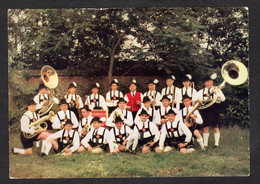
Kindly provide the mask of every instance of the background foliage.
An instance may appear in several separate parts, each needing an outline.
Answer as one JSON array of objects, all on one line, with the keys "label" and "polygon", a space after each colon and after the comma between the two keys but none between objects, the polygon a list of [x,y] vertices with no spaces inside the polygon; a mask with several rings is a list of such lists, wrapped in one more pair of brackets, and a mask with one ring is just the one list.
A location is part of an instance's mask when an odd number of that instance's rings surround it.
[{"label": "background foliage", "polygon": [[[113,76],[132,75],[136,76],[155,75],[166,75],[172,72],[178,80],[187,73],[191,73],[198,89],[204,86],[201,78],[216,71],[219,73],[222,64],[231,59],[242,61],[247,67],[249,62],[248,33],[248,10],[242,7],[234,8],[205,8],[172,8],[168,9],[162,8],[121,9],[13,9],[8,11],[8,48],[9,52],[8,71],[10,112],[9,117],[11,124],[19,121],[20,116],[24,111],[26,101],[36,94],[35,88],[31,87],[27,80],[31,78],[30,70],[38,70],[43,66],[47,64],[52,66],[56,69],[64,69],[68,76],[75,75],[82,75],[91,81],[100,76],[108,76],[110,81]],[[242,127],[249,127],[248,96],[248,84],[235,87],[229,87],[223,90],[227,97],[225,105],[226,110],[222,117],[227,127],[236,124]],[[222,81],[221,77],[217,80],[218,84]],[[88,89],[88,86],[83,86],[82,90]]]}]

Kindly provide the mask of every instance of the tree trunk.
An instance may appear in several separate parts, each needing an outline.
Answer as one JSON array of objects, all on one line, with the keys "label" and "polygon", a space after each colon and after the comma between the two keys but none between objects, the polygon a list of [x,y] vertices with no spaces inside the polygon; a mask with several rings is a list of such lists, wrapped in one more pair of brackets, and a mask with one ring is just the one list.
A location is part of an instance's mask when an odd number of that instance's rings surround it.
[{"label": "tree trunk", "polygon": [[109,84],[110,84],[112,80],[113,69],[114,61],[115,52],[123,36],[122,34],[121,36],[119,36],[117,41],[116,44],[115,43],[112,47],[112,49],[110,53],[110,61],[109,65],[108,78],[109,82],[108,80]]}]

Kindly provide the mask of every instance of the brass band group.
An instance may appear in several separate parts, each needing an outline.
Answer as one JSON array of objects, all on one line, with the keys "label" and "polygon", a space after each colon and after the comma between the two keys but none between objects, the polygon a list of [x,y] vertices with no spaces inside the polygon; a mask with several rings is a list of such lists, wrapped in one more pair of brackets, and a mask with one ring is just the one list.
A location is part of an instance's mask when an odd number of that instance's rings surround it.
[{"label": "brass band group", "polygon": [[[123,94],[120,90],[119,81],[115,78],[110,84],[111,90],[107,92],[105,97],[99,94],[100,84],[96,82],[91,88],[91,94],[83,99],[77,93],[77,85],[74,81],[68,85],[68,93],[60,100],[53,95],[47,88],[52,88],[45,84],[52,81],[52,77],[47,73],[43,78],[44,84],[39,84],[38,93],[33,99],[29,100],[27,107],[28,109],[21,118],[21,133],[20,137],[23,148],[12,148],[14,154],[32,154],[35,140],[37,148],[41,145],[41,155],[44,156],[51,154],[50,149],[59,154],[68,156],[75,153],[86,151],[98,154],[105,152],[112,153],[126,152],[134,154],[138,152],[145,153],[152,151],[159,153],[167,152],[177,150],[183,153],[190,153],[196,150],[204,150],[208,148],[209,132],[209,128],[214,127],[214,147],[218,147],[220,136],[219,128],[220,124],[219,117],[219,104],[225,100],[225,96],[219,87],[214,86],[215,74],[207,77],[203,79],[205,87],[197,91],[194,87],[192,77],[189,73],[181,79],[183,87],[179,88],[174,85],[175,75],[168,75],[165,81],[166,84],[162,91],[156,91],[156,85],[160,82],[156,79],[147,81],[147,92],[144,93],[138,92],[137,81],[134,79],[129,82],[129,93]],[[60,109],[56,114],[51,110],[53,104],[58,104]],[[240,76],[230,76],[232,80]]]}]

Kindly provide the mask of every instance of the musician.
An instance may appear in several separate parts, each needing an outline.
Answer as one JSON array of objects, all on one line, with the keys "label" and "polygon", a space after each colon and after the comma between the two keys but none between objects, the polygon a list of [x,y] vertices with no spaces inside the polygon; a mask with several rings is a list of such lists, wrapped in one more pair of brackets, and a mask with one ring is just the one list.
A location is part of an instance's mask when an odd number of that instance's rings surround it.
[{"label": "musician", "polygon": [[207,147],[208,145],[209,131],[209,127],[213,127],[214,129],[215,148],[219,146],[220,133],[219,128],[220,124],[219,119],[219,115],[220,103],[224,101],[225,101],[225,97],[222,91],[216,87],[214,85],[214,81],[217,77],[217,76],[216,72],[210,76],[208,76],[204,79],[205,83],[204,82],[205,88],[200,90],[198,93],[198,98],[202,100],[206,100],[210,99],[217,98],[217,99],[216,103],[209,107],[201,110],[200,112],[204,122],[203,125],[203,136],[204,146]]},{"label": "musician", "polygon": [[92,127],[91,122],[92,118],[93,118],[90,113],[91,113],[91,110],[90,110],[88,105],[85,105],[82,109],[81,107],[81,112],[82,118],[79,123],[78,130],[80,138],[83,139],[87,133]]},{"label": "musician", "polygon": [[144,97],[147,96],[149,96],[151,100],[152,106],[154,106],[157,110],[160,107],[161,103],[160,101],[162,97],[160,93],[161,92],[155,91],[155,88],[159,81],[156,79],[154,80],[150,80],[146,83],[148,88],[148,91],[144,93]]},{"label": "musician", "polygon": [[78,152],[82,152],[86,150],[93,153],[94,154],[100,154],[104,151],[108,151],[110,146],[110,151],[112,146],[114,145],[109,142],[111,140],[109,130],[103,127],[100,126],[102,126],[103,118],[95,117],[94,117],[91,122],[91,123],[93,126],[93,127],[81,141],[81,145],[77,151]]},{"label": "musician", "polygon": [[76,129],[78,126],[78,120],[76,116],[73,111],[67,109],[69,105],[65,99],[62,99],[60,102],[60,108],[61,110],[56,114],[54,122],[52,125],[53,129],[60,129],[64,128],[66,121],[70,119],[73,125],[73,129]]},{"label": "musician", "polygon": [[[203,140],[201,135],[200,132],[201,127],[203,123],[202,117],[201,116],[198,110],[196,110],[190,115],[190,119],[191,117],[193,123],[191,123],[185,122],[185,119],[188,114],[192,111],[193,107],[191,106],[192,102],[191,97],[187,95],[184,95],[183,98],[183,103],[185,107],[182,109],[180,111],[178,115],[179,115],[181,120],[182,120],[192,133],[192,136],[196,138],[197,141],[202,149],[203,151],[204,149]],[[190,143],[191,144],[189,144],[191,148],[194,146],[192,139]]]},{"label": "musician", "polygon": [[[52,146],[56,153],[62,153],[66,156],[69,156],[78,149],[80,144],[78,132],[72,129],[73,128],[73,124],[71,120],[69,119],[68,119],[65,124],[64,128],[55,133],[50,135],[47,139],[47,143],[43,152],[42,151],[42,156],[47,155],[48,155],[51,148]],[[56,140],[57,138],[57,142]]]},{"label": "musician", "polygon": [[112,146],[112,150],[109,151],[112,153],[117,153],[125,151],[128,151],[131,153],[135,153],[135,150],[132,149],[130,152],[129,150],[130,147],[133,143],[136,138],[137,141],[138,137],[137,134],[135,134],[133,130],[128,126],[124,124],[122,119],[121,118],[121,114],[120,116],[116,116],[113,122],[115,125],[110,131],[110,135],[111,141],[115,144]]},{"label": "musician", "polygon": [[140,119],[139,115],[143,109],[147,111],[149,115],[149,120],[153,122],[157,125],[158,125],[162,124],[160,122],[161,118],[160,117],[159,111],[155,109],[152,107],[151,106],[151,99],[147,96],[146,95],[143,99],[143,107],[138,110],[137,115],[134,121],[135,122],[139,120],[137,119]]},{"label": "musician", "polygon": [[64,98],[67,102],[69,106],[68,107],[69,110],[73,111],[77,118],[78,121],[79,119],[79,114],[78,109],[82,108],[83,106],[82,97],[81,99],[80,95],[76,94],[77,86],[78,85],[74,82],[73,82],[69,84],[68,91],[69,93],[68,94],[64,96]]},{"label": "musician", "polygon": [[179,108],[183,108],[184,106],[183,102],[182,102],[184,94],[185,95],[189,95],[187,96],[191,97],[193,104],[197,99],[197,93],[196,89],[191,87],[191,83],[192,77],[190,74],[186,74],[184,78],[182,80],[183,87],[180,89],[181,93],[181,102],[180,106],[182,106]]},{"label": "musician", "polygon": [[106,122],[106,126],[110,127],[114,127],[116,125],[113,122],[114,115],[116,112],[122,115],[123,119],[123,123],[128,126],[131,127],[133,126],[133,119],[132,112],[128,110],[127,110],[126,106],[126,102],[123,98],[119,98],[118,103],[118,108],[112,112],[110,116],[109,117]]},{"label": "musician", "polygon": [[182,154],[188,153],[187,146],[190,141],[191,141],[192,135],[192,134],[186,125],[180,120],[176,118],[177,111],[176,113],[175,110],[171,109],[167,112],[167,117],[168,121],[162,126],[160,138],[159,143],[159,150],[162,152],[167,152],[171,151],[174,147],[179,150]]},{"label": "musician", "polygon": [[134,78],[131,82],[130,80],[129,87],[128,85],[129,89],[130,92],[126,94],[124,99],[125,99],[126,102],[127,100],[127,109],[131,111],[134,119],[136,116],[137,111],[141,108],[141,102],[143,98],[143,97],[142,93],[136,91],[137,86],[136,85],[136,81]]},{"label": "musician", "polygon": [[107,110],[107,107],[104,97],[97,92],[99,92],[100,84],[98,83],[94,83],[96,84],[92,85],[91,90],[92,94],[86,98],[85,105],[89,105],[89,108],[92,110],[99,110],[104,109],[102,110]]},{"label": "musician", "polygon": [[[162,105],[160,107],[158,110],[160,117],[159,115],[160,119],[160,123],[161,125],[167,122],[167,113],[171,108],[170,104],[170,100],[167,95],[164,95],[161,100]],[[175,108],[173,109],[177,112],[179,111]]]},{"label": "musician", "polygon": [[156,150],[155,149],[156,145],[155,145],[159,139],[160,135],[160,133],[155,123],[149,120],[149,115],[147,111],[143,109],[139,114],[140,118],[137,122],[135,122],[134,132],[138,135],[138,140],[134,140],[133,146],[133,150],[135,150],[137,145],[137,142],[141,147],[142,153],[146,154],[153,150],[158,151]]},{"label": "musician", "polygon": [[[28,109],[23,115],[21,118],[20,123],[21,121],[21,132],[20,139],[23,146],[23,149],[19,148],[13,148],[12,151],[15,154],[19,154],[26,155],[33,154],[33,148],[32,150],[33,144],[33,142],[40,140],[43,140],[42,144],[42,148],[45,144],[45,139],[51,134],[43,130],[34,130],[34,128],[33,127],[29,128],[29,125],[40,119],[39,115],[35,112],[36,110],[36,103],[32,100],[31,99],[28,103],[27,108]],[[31,138],[26,138],[24,135],[24,133],[31,135],[34,135],[35,133],[35,136]]]},{"label": "musician", "polygon": [[166,79],[166,83],[167,85],[166,87],[162,89],[161,93],[162,97],[163,95],[167,95],[170,100],[170,104],[172,107],[173,108],[177,108],[179,111],[180,107],[180,98],[181,94],[180,93],[180,89],[177,87],[173,85],[173,84],[175,80],[175,76],[173,75],[168,75]]},{"label": "musician", "polygon": [[122,92],[117,90],[118,86],[118,81],[119,80],[115,79],[110,83],[111,91],[107,92],[106,97],[106,101],[108,106],[109,112],[110,115],[117,107],[117,103],[119,98],[123,98],[124,96]]}]

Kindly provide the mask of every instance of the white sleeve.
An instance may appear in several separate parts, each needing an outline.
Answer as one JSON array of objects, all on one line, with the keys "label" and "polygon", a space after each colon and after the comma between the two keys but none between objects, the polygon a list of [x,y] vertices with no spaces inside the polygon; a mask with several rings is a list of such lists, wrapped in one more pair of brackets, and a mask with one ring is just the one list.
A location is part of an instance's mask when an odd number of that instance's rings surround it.
[{"label": "white sleeve", "polygon": [[123,120],[125,121],[123,122],[129,126],[132,126],[133,124],[133,119],[132,112],[130,111],[126,111],[127,115],[127,119]]},{"label": "white sleeve", "polygon": [[135,133],[130,127],[126,126],[126,134],[128,135],[127,139],[128,141],[134,138],[135,138]]},{"label": "white sleeve", "polygon": [[55,129],[60,129],[60,124],[61,124],[59,119],[58,116],[58,112],[55,116],[55,119],[52,125],[52,128]]},{"label": "white sleeve", "polygon": [[124,96],[122,92],[121,93],[121,90],[119,94],[120,98],[124,98]]},{"label": "white sleeve", "polygon": [[73,141],[73,146],[69,148],[71,151],[72,152],[74,152],[79,148],[80,144],[79,135],[77,131],[75,131]]},{"label": "white sleeve", "polygon": [[157,92],[156,99],[156,103],[155,104],[156,106],[160,106],[161,105],[161,101],[160,101],[162,97],[163,96],[159,93],[161,92]]},{"label": "white sleeve", "polygon": [[197,101],[198,97],[197,95],[198,91],[197,93],[196,89],[193,90],[192,98],[192,102],[193,102]]},{"label": "white sleeve", "polygon": [[78,128],[79,136],[83,135],[82,134],[82,120],[81,119],[78,123],[80,124],[78,124]]},{"label": "white sleeve", "polygon": [[186,134],[185,142],[189,143],[191,141],[192,135],[192,134],[188,127],[182,122],[180,122],[179,125],[179,127],[184,134],[185,136]]},{"label": "white sleeve", "polygon": [[124,100],[127,102],[129,102],[127,95],[125,95]]},{"label": "white sleeve", "polygon": [[81,97],[79,95],[79,108],[83,108],[84,105]]},{"label": "white sleeve", "polygon": [[43,108],[42,107],[42,105],[39,101],[39,95],[34,96],[34,99],[33,99],[36,104],[36,110]]},{"label": "white sleeve", "polygon": [[89,143],[88,143],[91,139],[92,134],[94,130],[92,128],[81,141],[81,143],[86,149],[89,145]]},{"label": "white sleeve", "polygon": [[154,116],[153,121],[156,125],[160,125],[161,123],[160,122],[161,118],[160,120],[160,115],[158,110],[153,109],[154,111]]},{"label": "white sleeve", "polygon": [[55,104],[59,104],[59,102],[58,98],[54,97],[53,96],[53,100]]},{"label": "white sleeve", "polygon": [[201,90],[197,92],[197,99],[199,99],[203,100],[203,93],[202,95],[203,91],[204,90]]},{"label": "white sleeve", "polygon": [[225,96],[222,91],[222,90],[219,89],[219,93],[217,93],[217,96],[220,97],[220,101],[222,102],[225,101]]},{"label": "white sleeve", "polygon": [[79,124],[76,116],[74,112],[72,110],[71,113],[71,120],[73,124],[73,128],[77,128]]},{"label": "white sleeve", "polygon": [[136,122],[140,120],[139,114],[141,113],[142,108],[140,108],[137,112],[136,116],[135,117],[134,122]]},{"label": "white sleeve", "polygon": [[109,143],[110,139],[111,141],[110,134],[109,130],[105,129],[104,132],[105,130],[104,139],[104,143],[103,141],[104,144]]},{"label": "white sleeve", "polygon": [[32,128],[29,128],[30,121],[29,117],[28,117],[24,115],[24,117],[23,115],[20,121],[21,123],[21,131],[25,133],[34,134],[35,132],[36,131]]},{"label": "white sleeve", "polygon": [[62,137],[62,134],[64,129],[63,129],[61,130],[60,130],[56,132],[49,135],[46,140],[49,140],[50,138],[57,139]]},{"label": "white sleeve", "polygon": [[110,97],[109,93],[111,92],[107,92],[106,95],[106,100],[111,100]]},{"label": "white sleeve", "polygon": [[154,142],[157,142],[158,141],[160,137],[160,133],[155,123],[151,122],[152,127],[151,127],[153,130],[155,137],[154,138]]},{"label": "white sleeve", "polygon": [[111,127],[115,127],[115,124],[113,122],[113,118],[115,111],[113,111],[109,117],[106,122],[106,126]]},{"label": "white sleeve", "polygon": [[136,126],[138,125],[134,126],[134,130],[133,130],[135,135],[139,138],[140,136],[139,132]]},{"label": "white sleeve", "polygon": [[162,151],[164,148],[164,144],[166,137],[167,133],[166,128],[164,123],[163,125],[160,132],[159,147]]},{"label": "white sleeve", "polygon": [[165,92],[166,88],[163,88],[161,92],[161,96],[164,96],[162,95],[166,93]]},{"label": "white sleeve", "polygon": [[[69,103],[70,103],[71,99],[71,95],[69,98],[69,95],[65,95],[64,98],[65,99],[66,99],[66,102]],[[67,100],[66,97],[66,96],[68,96]]]},{"label": "white sleeve", "polygon": [[203,120],[198,110],[197,110],[193,113],[197,116],[196,121],[196,123],[199,124],[203,124]]},{"label": "white sleeve", "polygon": [[101,105],[103,110],[104,110],[108,109],[104,98],[102,95],[100,95],[101,99]]}]

